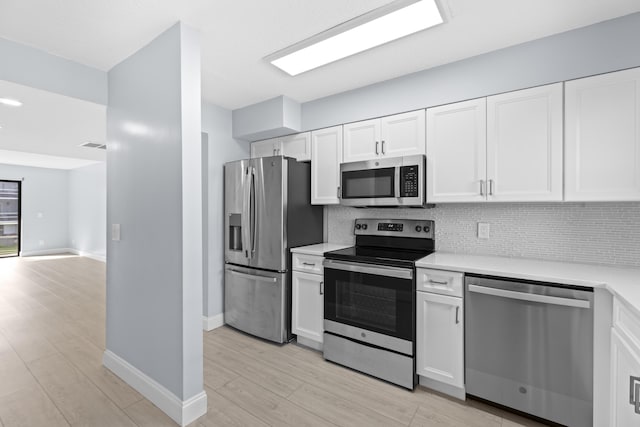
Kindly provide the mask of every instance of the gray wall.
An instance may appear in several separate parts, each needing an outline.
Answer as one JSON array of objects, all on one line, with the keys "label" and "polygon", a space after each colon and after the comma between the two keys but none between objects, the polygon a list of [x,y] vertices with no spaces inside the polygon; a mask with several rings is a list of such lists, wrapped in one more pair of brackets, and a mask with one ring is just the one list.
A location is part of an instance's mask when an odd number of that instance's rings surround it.
[{"label": "gray wall", "polygon": [[107,73],[103,71],[66,59],[26,45],[0,38],[0,58],[4,58],[0,67],[0,79],[72,97],[105,105],[107,104]]},{"label": "gray wall", "polygon": [[302,130],[311,130],[359,120],[387,115],[509,91],[632,67],[640,66],[640,50],[637,45],[640,38],[640,12],[612,20],[481,55],[468,59],[419,72],[302,104]]},{"label": "gray wall", "polygon": [[186,400],[203,391],[202,326],[202,268],[200,138],[200,78],[199,45],[194,33],[178,23],[109,72],[109,102],[107,120],[108,157],[107,166],[107,224],[121,224],[121,241],[107,241],[107,348],[163,386],[180,399]]},{"label": "gray wall", "polygon": [[[560,261],[640,267],[640,203],[485,203],[481,204],[448,204],[438,205],[433,209],[359,209],[344,207],[327,207],[328,225],[328,242],[353,244],[353,227],[355,218],[406,218],[435,220],[437,251],[529,258]],[[490,222],[490,240],[477,238],[477,222]]]},{"label": "gray wall", "polygon": [[60,170],[0,164],[0,179],[13,180],[23,180],[22,185],[22,253],[27,255],[31,252],[68,248],[69,179],[67,170]]},{"label": "gray wall", "polygon": [[68,218],[69,238],[69,247],[80,251],[82,255],[88,255],[102,259],[106,258],[106,163],[99,163],[69,171],[69,214]]},{"label": "gray wall", "polygon": [[223,167],[226,162],[247,158],[250,154],[250,146],[248,142],[232,139],[232,112],[216,105],[203,103],[202,108],[202,131],[208,134],[208,168],[207,172],[208,180],[208,259],[204,261],[208,263],[208,288],[205,292],[206,298],[204,302],[204,315],[208,317],[217,315],[223,312],[224,253],[223,249],[224,233],[224,209],[223,204],[224,198]]}]

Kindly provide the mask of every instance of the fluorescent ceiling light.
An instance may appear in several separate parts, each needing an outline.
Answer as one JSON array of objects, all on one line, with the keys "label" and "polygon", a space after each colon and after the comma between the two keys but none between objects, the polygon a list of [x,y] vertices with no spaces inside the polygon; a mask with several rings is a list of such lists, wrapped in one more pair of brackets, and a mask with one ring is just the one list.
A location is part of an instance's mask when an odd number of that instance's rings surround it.
[{"label": "fluorescent ceiling light", "polygon": [[0,98],[0,104],[17,107],[24,105],[21,102],[17,100],[6,98]]},{"label": "fluorescent ceiling light", "polygon": [[266,58],[272,64],[293,76],[409,35],[442,23],[443,19],[439,11],[435,0],[400,0],[344,23],[272,55]]}]

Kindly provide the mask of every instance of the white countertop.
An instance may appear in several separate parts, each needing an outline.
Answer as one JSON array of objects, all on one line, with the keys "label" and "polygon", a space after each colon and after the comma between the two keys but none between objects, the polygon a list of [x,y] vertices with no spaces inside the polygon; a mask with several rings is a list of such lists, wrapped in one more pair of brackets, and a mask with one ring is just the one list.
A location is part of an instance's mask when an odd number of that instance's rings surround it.
[{"label": "white countertop", "polygon": [[521,279],[591,287],[600,287],[608,289],[614,295],[622,298],[640,314],[640,269],[634,268],[616,267],[526,259],[491,256],[470,255],[436,252],[416,262],[417,267],[437,269]]},{"label": "white countertop", "polygon": [[293,248],[291,250],[292,253],[297,253],[311,255],[323,256],[325,252],[342,249],[352,246],[351,245],[328,243],[323,243]]}]

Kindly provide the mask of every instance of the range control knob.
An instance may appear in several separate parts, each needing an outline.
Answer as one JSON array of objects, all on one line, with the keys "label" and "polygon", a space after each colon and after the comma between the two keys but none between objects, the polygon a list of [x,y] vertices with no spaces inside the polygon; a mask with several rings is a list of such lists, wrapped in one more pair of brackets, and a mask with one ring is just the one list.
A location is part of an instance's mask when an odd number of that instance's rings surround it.
[{"label": "range control knob", "polygon": [[365,230],[369,227],[368,226],[367,224],[362,224],[362,229]]},{"label": "range control knob", "polygon": [[360,230],[362,228],[361,224],[356,224],[355,226],[356,230]]},{"label": "range control knob", "polygon": [[425,226],[424,228],[424,232],[428,233],[430,231],[430,227],[429,226]]},{"label": "range control knob", "polygon": [[418,224],[415,228],[416,232],[420,232],[422,231],[422,227],[419,225]]}]

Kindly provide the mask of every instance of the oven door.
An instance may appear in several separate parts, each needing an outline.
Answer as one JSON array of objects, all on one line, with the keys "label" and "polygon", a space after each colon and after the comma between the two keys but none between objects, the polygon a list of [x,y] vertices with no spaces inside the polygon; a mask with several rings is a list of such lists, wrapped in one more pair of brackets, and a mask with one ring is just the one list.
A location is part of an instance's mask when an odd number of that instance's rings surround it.
[{"label": "oven door", "polygon": [[345,335],[351,335],[339,325],[347,325],[353,328],[348,328],[352,333],[357,331],[352,338],[359,339],[367,334],[359,330],[371,331],[381,336],[382,341],[386,341],[385,336],[393,337],[410,342],[414,341],[415,312],[414,307],[415,290],[413,269],[333,260],[324,260],[324,279],[325,283],[324,310],[325,323],[338,328],[335,332]]}]

